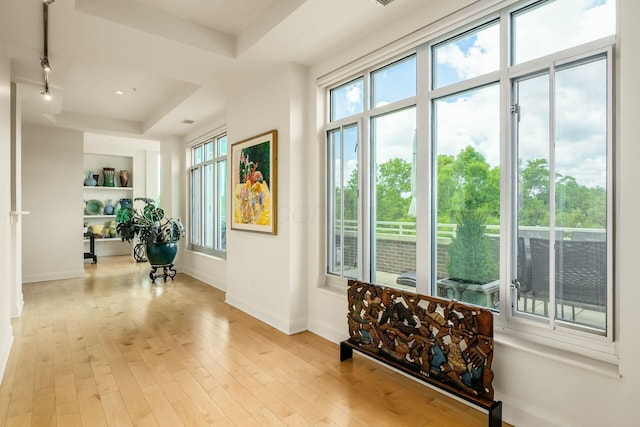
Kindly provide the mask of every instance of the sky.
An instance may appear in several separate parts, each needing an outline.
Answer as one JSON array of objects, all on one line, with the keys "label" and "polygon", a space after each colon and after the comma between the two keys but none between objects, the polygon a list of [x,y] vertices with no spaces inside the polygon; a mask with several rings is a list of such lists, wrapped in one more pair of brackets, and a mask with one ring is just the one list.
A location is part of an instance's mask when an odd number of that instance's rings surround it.
[{"label": "sky", "polygon": [[[606,186],[606,147],[604,115],[601,107],[606,88],[598,84],[607,68],[601,62],[560,70],[556,77],[556,119],[558,123],[556,137],[556,152],[557,168],[560,173],[575,177],[579,184],[589,186]],[[543,7],[533,8],[513,16],[515,49],[513,63],[519,63],[615,33],[615,0],[557,0]],[[465,147],[473,145],[493,167],[499,165],[500,156],[499,137],[499,92],[497,84],[435,101],[436,139],[438,154],[456,155]],[[471,33],[441,44],[435,50],[436,71],[434,85],[440,87],[497,70],[499,62],[499,26],[493,22]],[[525,161],[530,158],[549,158],[548,117],[548,79],[528,79],[519,83],[522,90],[520,131],[521,139],[520,157]],[[375,137],[376,145],[376,160],[378,164],[397,156],[411,162],[415,115],[407,111],[377,120]],[[380,90],[373,96],[379,106],[392,101],[412,95],[407,83],[415,83],[415,62],[409,61],[381,71],[375,78],[386,90]],[[362,111],[364,84],[346,86],[336,105],[342,107],[340,114],[347,116]],[[345,159],[350,168],[355,167],[355,157],[350,156]]]}]

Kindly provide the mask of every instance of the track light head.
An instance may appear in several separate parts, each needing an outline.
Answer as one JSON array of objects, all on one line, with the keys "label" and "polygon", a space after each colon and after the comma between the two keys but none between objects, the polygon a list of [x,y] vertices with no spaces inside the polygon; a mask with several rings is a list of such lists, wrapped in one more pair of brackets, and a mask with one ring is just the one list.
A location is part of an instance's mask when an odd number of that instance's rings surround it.
[{"label": "track light head", "polygon": [[51,67],[50,65],[47,57],[43,57],[42,59],[41,57],[41,66],[44,72],[48,72],[47,73],[51,71]]},{"label": "track light head", "polygon": [[50,101],[52,98],[52,96],[50,92],[49,91],[48,86],[47,88],[46,86],[45,91],[41,92],[41,94],[46,101]]}]

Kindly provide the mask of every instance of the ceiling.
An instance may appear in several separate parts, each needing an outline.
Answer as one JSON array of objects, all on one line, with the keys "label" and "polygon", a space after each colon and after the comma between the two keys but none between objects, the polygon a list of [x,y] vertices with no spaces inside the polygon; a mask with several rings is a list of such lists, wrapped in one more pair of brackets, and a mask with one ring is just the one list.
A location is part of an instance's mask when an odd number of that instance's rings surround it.
[{"label": "ceiling", "polygon": [[[423,5],[424,0],[396,0],[385,7],[371,0],[55,0],[49,7],[48,57],[51,65],[50,88],[53,98],[49,103],[42,98],[43,78],[39,60],[43,55],[43,5],[41,0],[4,1],[0,2],[0,36],[11,58],[11,77],[20,87],[23,122],[148,138],[161,138],[168,135],[184,135],[196,126],[222,114],[230,96],[242,87],[244,80],[264,75],[284,62],[292,62],[308,66],[328,58],[332,53],[370,34],[381,26],[394,21]],[[184,120],[194,120],[194,125],[184,124]]]}]

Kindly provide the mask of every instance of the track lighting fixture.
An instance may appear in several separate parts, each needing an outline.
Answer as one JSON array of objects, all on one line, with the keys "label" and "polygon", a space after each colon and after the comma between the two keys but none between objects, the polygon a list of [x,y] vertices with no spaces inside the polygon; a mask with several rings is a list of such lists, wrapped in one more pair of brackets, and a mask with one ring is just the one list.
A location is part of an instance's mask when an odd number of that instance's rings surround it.
[{"label": "track lighting fixture", "polygon": [[48,58],[48,6],[56,0],[42,0],[43,4],[43,43],[44,47],[43,52],[43,56],[40,63],[43,71],[44,86],[44,90],[41,94],[45,100],[49,101],[52,97],[49,88],[49,73],[52,69]]},{"label": "track lighting fixture", "polygon": [[45,91],[41,92],[41,94],[46,101],[50,101],[52,98],[52,96],[50,92],[49,91],[48,85],[45,85]]},{"label": "track lighting fixture", "polygon": [[51,67],[50,65],[47,57],[43,57],[42,59],[41,57],[41,64],[43,71],[48,73],[49,72],[51,71]]}]

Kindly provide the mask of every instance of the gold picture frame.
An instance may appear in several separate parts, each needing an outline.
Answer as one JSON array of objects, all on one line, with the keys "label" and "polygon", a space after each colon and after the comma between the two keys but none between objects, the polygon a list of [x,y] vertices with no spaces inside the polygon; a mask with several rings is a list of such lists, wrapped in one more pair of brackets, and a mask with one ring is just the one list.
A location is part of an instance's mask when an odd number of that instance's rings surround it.
[{"label": "gold picture frame", "polygon": [[277,130],[272,130],[245,140],[234,143],[231,147],[231,190],[232,194],[231,213],[231,229],[264,233],[277,235]]}]

